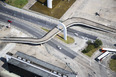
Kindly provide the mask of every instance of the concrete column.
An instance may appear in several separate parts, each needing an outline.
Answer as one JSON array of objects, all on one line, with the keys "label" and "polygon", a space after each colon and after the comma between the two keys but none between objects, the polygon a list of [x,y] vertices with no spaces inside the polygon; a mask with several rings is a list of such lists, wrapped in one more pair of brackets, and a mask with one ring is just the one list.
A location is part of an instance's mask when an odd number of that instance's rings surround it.
[{"label": "concrete column", "polygon": [[52,0],[47,0],[47,6],[48,8],[52,8]]},{"label": "concrete column", "polygon": [[61,26],[63,27],[64,36],[64,40],[67,40],[67,30],[66,26],[62,23],[60,22],[58,26],[58,29],[60,25]]}]

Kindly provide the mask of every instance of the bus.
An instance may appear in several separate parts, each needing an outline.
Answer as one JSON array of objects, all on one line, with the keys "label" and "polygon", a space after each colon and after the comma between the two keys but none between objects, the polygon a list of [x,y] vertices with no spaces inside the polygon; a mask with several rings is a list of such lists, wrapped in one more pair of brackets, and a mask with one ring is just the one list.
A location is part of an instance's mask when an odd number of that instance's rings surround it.
[{"label": "bus", "polygon": [[96,61],[100,61],[104,58],[109,54],[112,52],[107,51],[103,53],[96,58],[95,59]]}]

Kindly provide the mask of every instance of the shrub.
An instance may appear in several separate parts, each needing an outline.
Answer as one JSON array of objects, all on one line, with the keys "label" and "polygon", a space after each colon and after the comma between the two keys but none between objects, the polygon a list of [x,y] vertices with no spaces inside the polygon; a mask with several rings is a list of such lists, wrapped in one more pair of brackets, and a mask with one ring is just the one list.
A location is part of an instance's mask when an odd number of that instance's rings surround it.
[{"label": "shrub", "polygon": [[87,51],[85,49],[81,52],[83,53],[87,53]]},{"label": "shrub", "polygon": [[98,39],[94,42],[94,47],[97,48],[101,45],[102,45],[102,41]]},{"label": "shrub", "polygon": [[87,43],[88,45],[92,44],[91,40],[88,40]]},{"label": "shrub", "polygon": [[92,51],[90,50],[94,49],[94,45],[88,45],[86,49],[87,52]]},{"label": "shrub", "polygon": [[87,53],[93,49],[94,49],[94,45],[88,45],[87,48],[82,51],[82,53]]},{"label": "shrub", "polygon": [[90,40],[87,42],[88,46],[87,45],[86,49],[83,50],[82,53],[87,53],[92,50],[99,47],[101,44],[102,46],[102,41],[98,39],[97,38],[93,44]]}]

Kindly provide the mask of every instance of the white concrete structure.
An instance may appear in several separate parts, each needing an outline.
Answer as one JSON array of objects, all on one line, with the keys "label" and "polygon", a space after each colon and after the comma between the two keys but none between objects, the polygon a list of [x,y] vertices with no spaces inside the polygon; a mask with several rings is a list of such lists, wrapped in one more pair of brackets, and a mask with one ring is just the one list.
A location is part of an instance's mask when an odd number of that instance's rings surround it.
[{"label": "white concrete structure", "polygon": [[47,6],[48,8],[52,8],[52,0],[47,0]]},{"label": "white concrete structure", "polygon": [[59,30],[61,25],[63,28],[64,36],[64,40],[67,40],[67,30],[66,26],[62,23],[60,22],[58,25]]}]

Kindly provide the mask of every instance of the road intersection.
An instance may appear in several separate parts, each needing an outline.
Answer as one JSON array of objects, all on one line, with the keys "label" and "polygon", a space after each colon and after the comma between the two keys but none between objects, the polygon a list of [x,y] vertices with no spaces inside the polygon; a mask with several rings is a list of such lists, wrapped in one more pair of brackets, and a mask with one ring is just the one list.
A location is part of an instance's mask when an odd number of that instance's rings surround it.
[{"label": "road intersection", "polygon": [[[32,28],[34,27],[30,25],[23,22],[18,21],[15,19],[9,18],[11,17],[6,17],[2,14],[0,14],[0,20],[3,22],[5,22],[9,19],[13,20],[13,21],[12,25],[24,30],[25,31],[26,31],[33,35],[37,38],[41,38],[46,34],[42,32],[38,29]],[[58,42],[54,39],[52,39],[46,43],[53,47],[59,51],[59,49],[57,47],[59,44],[62,48],[63,47],[60,51],[62,53],[71,58],[71,59],[75,59],[76,56],[80,58],[81,56],[81,59],[88,63],[89,65],[89,61],[84,59],[83,57],[76,53],[74,51]],[[18,15],[14,14],[10,14],[12,13],[10,9],[8,13],[8,11],[6,11],[6,14],[16,17],[17,17],[30,22],[41,25],[42,26],[47,27],[52,29],[53,28],[57,25],[53,23],[45,22],[43,20],[39,20],[39,23],[38,21],[37,23],[38,19],[34,18],[31,19],[31,17],[28,17],[27,15],[25,15],[19,13],[15,11],[15,13],[20,14]],[[101,73],[102,75],[96,75],[96,73],[100,73],[100,72],[96,71],[94,72],[92,72],[93,76],[94,77],[101,77],[99,76],[104,77],[102,76],[107,77],[107,74],[103,74],[105,75],[102,74],[104,71],[102,72]],[[94,66],[93,70],[90,71],[92,71],[96,69],[100,70],[98,69],[100,68],[103,66],[99,67],[99,65],[97,65],[97,64],[95,61],[96,64],[93,65],[96,65],[97,67]],[[92,67],[90,66],[85,64],[84,66],[86,67],[87,65],[90,69]],[[88,73],[88,77],[91,77],[91,74]],[[3,8],[0,12],[3,10],[5,11]],[[80,64],[84,64],[82,63],[80,62]],[[101,70],[105,70],[103,69],[105,68],[101,69]],[[48,23],[48,25],[45,24]],[[2,13],[4,13],[3,11]],[[23,16],[25,17],[21,17]],[[26,18],[25,16],[26,16],[27,16]],[[40,23],[41,22],[43,23]]]}]

